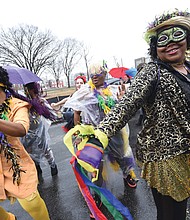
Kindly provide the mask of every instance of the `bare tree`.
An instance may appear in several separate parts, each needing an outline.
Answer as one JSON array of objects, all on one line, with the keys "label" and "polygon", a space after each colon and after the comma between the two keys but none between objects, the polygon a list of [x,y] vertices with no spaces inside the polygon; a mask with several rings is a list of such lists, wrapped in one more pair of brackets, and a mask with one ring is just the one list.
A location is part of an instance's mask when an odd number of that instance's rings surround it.
[{"label": "bare tree", "polygon": [[81,42],[80,42],[73,38],[67,38],[64,40],[63,47],[62,55],[63,59],[63,66],[64,70],[63,70],[65,75],[67,79],[68,87],[70,87],[70,76],[74,68],[80,60],[81,58]]},{"label": "bare tree", "polygon": [[62,42],[58,40],[52,35],[50,31],[42,32],[38,30],[38,27],[26,25],[19,25],[18,27],[14,27],[10,28],[6,31],[3,29],[1,29],[0,36],[0,62],[3,64],[14,64],[20,67],[26,68],[30,70],[38,75],[44,71],[48,67],[52,64],[52,62],[60,53],[62,49]]},{"label": "bare tree", "polygon": [[59,57],[55,59],[52,63],[50,70],[50,72],[54,77],[55,78],[57,87],[59,87],[59,84],[60,78],[63,73],[64,68],[63,65],[63,61],[62,57]]},{"label": "bare tree", "polygon": [[86,47],[88,46],[82,45],[82,56],[84,59],[86,70],[87,77],[88,81],[90,77],[89,74],[89,63],[92,58],[91,56],[89,59],[89,49]]}]

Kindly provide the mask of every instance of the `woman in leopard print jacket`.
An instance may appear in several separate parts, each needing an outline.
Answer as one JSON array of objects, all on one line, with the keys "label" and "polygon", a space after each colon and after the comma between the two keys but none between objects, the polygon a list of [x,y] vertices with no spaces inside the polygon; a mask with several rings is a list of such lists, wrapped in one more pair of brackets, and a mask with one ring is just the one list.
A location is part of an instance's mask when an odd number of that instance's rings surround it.
[{"label": "woman in leopard print jacket", "polygon": [[142,177],[147,181],[151,188],[157,209],[157,219],[162,220],[185,220],[186,216],[187,200],[190,195],[190,64],[186,59],[186,50],[190,48],[190,13],[177,11],[170,13],[164,14],[155,20],[148,29],[145,36],[150,46],[149,53],[152,59],[152,62],[145,64],[143,68],[139,71],[126,94],[109,114],[103,120],[96,128],[106,134],[109,139],[129,121],[142,106],[145,111],[145,117],[144,124],[141,131],[138,135],[137,159],[142,168]]}]

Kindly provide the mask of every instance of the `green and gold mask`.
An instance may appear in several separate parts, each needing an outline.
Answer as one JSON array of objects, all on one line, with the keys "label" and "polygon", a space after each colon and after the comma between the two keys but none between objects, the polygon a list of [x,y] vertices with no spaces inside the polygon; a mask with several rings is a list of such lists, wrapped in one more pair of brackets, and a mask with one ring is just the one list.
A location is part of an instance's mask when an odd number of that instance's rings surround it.
[{"label": "green and gold mask", "polygon": [[168,45],[169,43],[174,42],[179,42],[185,39],[187,35],[187,34],[186,30],[183,29],[179,27],[171,27],[162,31],[158,34],[157,43],[157,47],[163,47]]}]

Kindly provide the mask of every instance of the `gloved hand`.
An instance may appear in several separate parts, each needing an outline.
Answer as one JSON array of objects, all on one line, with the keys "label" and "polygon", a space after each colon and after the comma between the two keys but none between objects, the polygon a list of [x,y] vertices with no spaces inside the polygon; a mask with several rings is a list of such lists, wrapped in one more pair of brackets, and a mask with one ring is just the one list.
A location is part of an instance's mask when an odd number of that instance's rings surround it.
[{"label": "gloved hand", "polygon": [[76,154],[78,158],[79,159],[83,161],[84,161],[89,164],[93,167],[97,169],[98,169],[99,166],[102,158],[103,156],[104,150],[102,145],[100,141],[96,138],[90,138],[86,143],[83,149],[78,151],[77,152]]}]

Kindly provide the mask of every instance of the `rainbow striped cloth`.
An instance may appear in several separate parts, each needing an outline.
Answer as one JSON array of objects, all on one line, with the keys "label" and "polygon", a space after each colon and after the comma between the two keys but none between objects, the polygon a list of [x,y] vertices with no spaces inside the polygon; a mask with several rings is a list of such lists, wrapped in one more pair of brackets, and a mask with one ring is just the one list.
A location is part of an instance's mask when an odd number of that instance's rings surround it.
[{"label": "rainbow striped cloth", "polygon": [[126,219],[129,220],[133,220],[133,219],[127,207],[124,206],[110,191],[105,188],[100,187],[96,185],[89,179],[85,173],[83,168],[82,167],[77,161],[77,160],[73,155],[70,162],[72,166],[78,185],[81,192],[90,210],[90,211],[96,220],[108,220],[105,216],[97,206],[91,193],[90,190],[93,190],[100,198],[103,204],[112,215],[113,216],[115,220],[122,220]]}]

